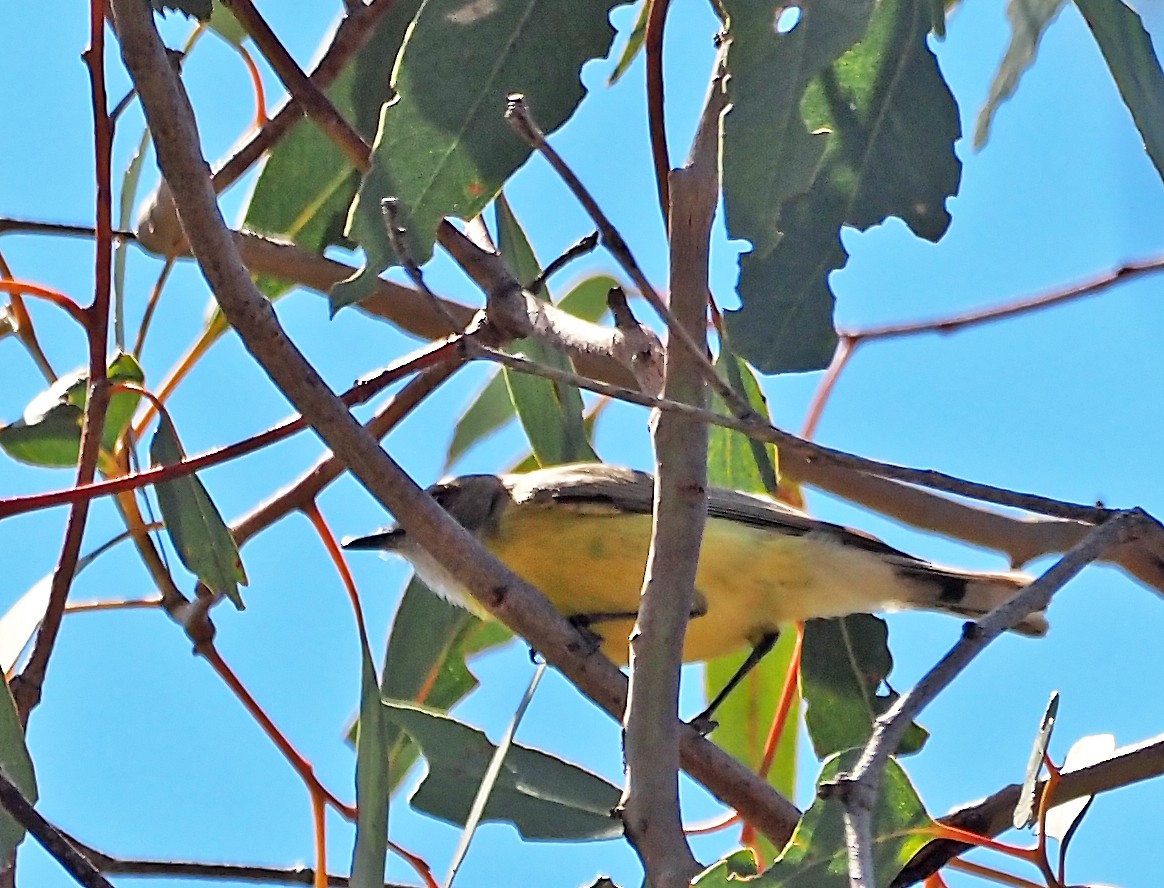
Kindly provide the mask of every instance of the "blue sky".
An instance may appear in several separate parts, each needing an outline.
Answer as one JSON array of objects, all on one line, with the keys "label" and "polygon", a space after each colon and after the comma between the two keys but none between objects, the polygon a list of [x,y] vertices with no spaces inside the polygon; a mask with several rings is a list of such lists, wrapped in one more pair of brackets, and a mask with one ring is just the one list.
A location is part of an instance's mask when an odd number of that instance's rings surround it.
[{"label": "blue sky", "polygon": [[[1162,377],[1160,280],[1144,279],[1082,302],[948,337],[928,336],[862,348],[838,386],[817,434],[821,442],[868,456],[1075,501],[1164,510],[1158,467],[1163,434],[1155,382]],[[174,627],[158,614],[133,612],[68,618],[30,734],[45,815],[90,844],[113,854],[268,863],[312,862],[307,795],[279,756]],[[849,327],[938,316],[1057,287],[1164,251],[1164,191],[1086,28],[1070,6],[1045,38],[1038,63],[997,118],[991,144],[978,155],[960,141],[965,168],[950,231],[937,246],[916,239],[896,221],[844,239],[853,259],[833,278],[839,323]],[[1060,757],[1078,736],[1111,731],[1122,745],[1159,734],[1162,714],[1151,684],[1164,615],[1154,594],[1109,568],[1092,568],[1063,591],[1051,609],[1052,632],[1045,640],[1003,639],[924,714],[930,745],[905,763],[930,811],[939,813],[1021,778],[1033,733],[1050,691],[1064,695],[1052,753]],[[251,578],[246,612],[216,611],[221,652],[333,791],[350,799],[352,755],[341,739],[358,694],[358,652],[349,605],[307,523],[294,515],[254,540],[242,552]],[[0,6],[4,127],[0,129],[0,216],[76,222],[92,219],[91,128],[84,66],[87,12],[82,5],[51,2]],[[645,141],[641,61],[615,89],[604,87],[609,62],[583,70],[592,94],[553,143],[578,169],[654,280],[665,281],[666,262]],[[227,338],[178,392],[171,407],[189,452],[244,438],[284,417],[289,409],[233,339]],[[1069,878],[1125,886],[1148,884],[1164,862],[1155,833],[1164,805],[1158,784],[1146,783],[1097,800],[1072,850]],[[637,885],[638,865],[625,846],[523,845],[509,826],[485,826],[458,881],[463,886],[494,884],[501,871],[549,885],[587,885],[600,871]],[[281,321],[337,389],[414,346],[410,340],[349,310],[330,321],[322,298],[299,292],[278,303]],[[552,674],[539,692],[518,738],[620,781],[618,728]],[[970,131],[1007,38],[1003,6],[996,3],[964,4],[935,48]],[[207,38],[185,70],[209,158],[221,157],[249,123],[252,103],[240,63],[228,48]],[[668,33],[668,114],[676,160],[686,151],[711,57],[709,13],[677,3]],[[314,438],[304,435],[202,476],[229,521],[300,473],[319,453]],[[387,439],[386,447],[424,484],[438,478],[451,424],[486,375],[476,368],[437,395]],[[536,160],[522,171],[507,192],[542,258],[551,257],[590,229],[563,189]],[[50,570],[58,551],[65,513],[57,510],[0,523],[0,610]],[[0,247],[15,273],[89,299],[93,250],[82,241],[6,235]],[[155,384],[196,334],[209,299],[199,273],[188,264],[168,287],[144,359]],[[523,647],[516,645],[473,664],[483,686],[457,714],[499,735],[532,668]],[[910,531],[827,497],[809,497],[819,516],[857,525],[919,555],[980,567],[1002,566],[998,557]],[[918,614],[891,617],[896,688],[910,686],[957,637],[958,622]],[[406,572],[397,564],[362,557],[354,562],[375,647],[381,647]],[[651,459],[643,412],[615,405],[599,426],[597,449],[606,461],[646,467]],[[128,552],[98,561],[76,584],[77,600],[150,594],[149,580]],[[16,343],[0,341],[0,421],[14,420],[43,383]],[[386,517],[359,487],[346,479],[325,492],[320,504],[338,533],[359,533],[384,523]],[[459,832],[398,808],[391,835],[443,872]],[[331,13],[270,8],[271,21],[297,58],[309,62]],[[35,305],[38,328],[58,371],[84,364],[84,340],[51,308]],[[771,379],[766,386],[778,425],[797,430],[820,374]],[[71,475],[0,462],[0,496],[62,487]],[[457,469],[488,472],[509,466],[523,445],[511,429],[470,454]],[[721,304],[731,305],[738,245],[726,242],[719,224],[712,284]],[[65,884],[66,876],[29,842],[20,873],[26,884]],[[139,312],[156,271],[154,261],[135,252],[130,262],[130,311]],[[141,133],[136,108],[120,125],[115,178]],[[117,518],[106,503],[94,512],[86,549],[116,533]],[[433,286],[467,302],[478,298],[462,277],[436,269]],[[330,868],[346,867],[351,834],[332,818]],[[693,821],[716,811],[700,790],[684,790]],[[710,863],[729,843],[723,837],[699,840],[696,854]],[[224,199],[228,217],[236,219],[250,187],[244,182]],[[121,96],[127,81],[110,55],[111,96]],[[613,262],[596,255],[582,269],[613,270]],[[171,18],[165,30],[176,45],[185,27]],[[1154,3],[1144,9],[1149,28],[1164,18]],[[407,881],[411,875],[393,858],[390,877]],[[698,710],[696,674],[685,708]],[[625,29],[633,16],[624,6],[613,19]],[[805,761],[804,787],[817,767]]]}]

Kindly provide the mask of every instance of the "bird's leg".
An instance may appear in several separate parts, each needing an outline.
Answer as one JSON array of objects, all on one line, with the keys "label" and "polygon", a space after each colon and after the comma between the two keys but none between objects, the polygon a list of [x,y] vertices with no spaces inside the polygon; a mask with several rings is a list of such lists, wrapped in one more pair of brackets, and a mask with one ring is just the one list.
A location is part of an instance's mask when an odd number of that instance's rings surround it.
[{"label": "bird's leg", "polygon": [[703,735],[709,734],[717,725],[712,716],[715,711],[739,684],[774,647],[779,637],[779,633],[775,631],[764,633],[755,643],[748,656],[724,686],[701,713],[688,723]]}]

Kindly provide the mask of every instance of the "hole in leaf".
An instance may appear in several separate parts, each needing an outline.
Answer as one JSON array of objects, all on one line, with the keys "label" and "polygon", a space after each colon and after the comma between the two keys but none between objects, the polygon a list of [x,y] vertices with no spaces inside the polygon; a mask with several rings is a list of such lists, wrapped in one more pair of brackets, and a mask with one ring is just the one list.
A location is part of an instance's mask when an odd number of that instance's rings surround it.
[{"label": "hole in leaf", "polygon": [[781,4],[776,10],[773,23],[773,28],[776,34],[787,34],[794,30],[801,18],[802,12],[800,7],[792,4]]}]

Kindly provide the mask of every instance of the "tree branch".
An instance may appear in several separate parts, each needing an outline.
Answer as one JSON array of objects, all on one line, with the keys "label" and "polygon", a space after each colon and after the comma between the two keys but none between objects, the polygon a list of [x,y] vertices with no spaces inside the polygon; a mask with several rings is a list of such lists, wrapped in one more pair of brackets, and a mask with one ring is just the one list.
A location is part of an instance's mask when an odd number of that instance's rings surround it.
[{"label": "tree branch", "polygon": [[[626,681],[621,672],[603,656],[593,654],[587,641],[535,590],[501,564],[412,481],[379,447],[374,437],[356,421],[284,333],[268,301],[257,292],[218,209],[188,99],[169,66],[148,8],[134,0],[112,0],[124,61],[136,85],[157,147],[158,163],[173,192],[181,221],[205,276],[226,317],[254,357],[335,454],[378,501],[395,514],[411,537],[427,550],[437,552],[459,582],[497,618],[525,637],[590,698],[619,718],[625,705]],[[692,776],[777,842],[785,841],[799,814],[785,799],[733,760],[688,729],[683,731],[684,760]]]}]

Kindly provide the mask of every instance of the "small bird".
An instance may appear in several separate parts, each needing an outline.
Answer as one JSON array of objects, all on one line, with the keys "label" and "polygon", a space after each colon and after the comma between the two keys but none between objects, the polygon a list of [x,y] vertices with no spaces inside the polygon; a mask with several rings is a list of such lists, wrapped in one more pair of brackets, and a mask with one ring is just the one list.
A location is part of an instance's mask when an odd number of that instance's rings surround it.
[{"label": "small bird", "polygon": [[[772,498],[712,487],[708,492],[708,510],[696,581],[696,604],[685,640],[684,661],[704,661],[744,647],[770,646],[781,626],[806,619],[895,610],[926,610],[977,619],[1008,599],[1032,580],[1023,573],[967,571],[940,566],[904,553],[865,533],[817,520]],[[513,571],[542,591],[558,611],[598,634],[609,657],[624,666],[628,660],[628,639],[636,614],[650,544],[653,476],[627,468],[588,463],[558,466],[521,474],[460,476],[431,486],[427,493]],[[398,524],[370,535],[346,540],[345,548],[394,552],[406,558],[432,590],[480,614],[482,610],[439,560],[417,545]],[[1045,615],[1036,612],[1014,627],[1020,633],[1039,637],[1047,631]]]}]

